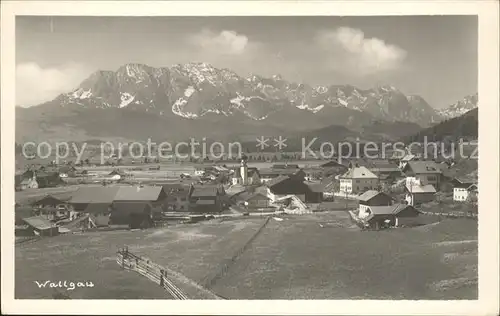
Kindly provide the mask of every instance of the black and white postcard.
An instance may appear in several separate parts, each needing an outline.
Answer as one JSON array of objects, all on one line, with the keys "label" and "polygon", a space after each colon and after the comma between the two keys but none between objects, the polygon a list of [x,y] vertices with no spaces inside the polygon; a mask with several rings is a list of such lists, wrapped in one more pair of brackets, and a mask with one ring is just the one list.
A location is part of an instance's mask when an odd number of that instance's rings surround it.
[{"label": "black and white postcard", "polygon": [[102,2],[96,1],[2,1],[2,162],[1,166],[2,228],[2,313],[124,314],[401,314],[496,315],[498,311],[498,111],[498,1],[353,1],[349,2],[227,1]]}]

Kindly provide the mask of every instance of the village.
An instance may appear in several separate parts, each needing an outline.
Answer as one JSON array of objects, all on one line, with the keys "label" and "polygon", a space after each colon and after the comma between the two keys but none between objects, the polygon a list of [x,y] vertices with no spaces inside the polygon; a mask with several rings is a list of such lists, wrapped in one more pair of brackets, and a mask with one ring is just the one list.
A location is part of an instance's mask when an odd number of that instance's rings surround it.
[{"label": "village", "polygon": [[[278,162],[251,162],[246,155],[237,163],[197,163],[115,165],[77,165],[67,164],[58,167],[52,163],[35,167],[31,166],[25,171],[16,175],[16,235],[20,241],[30,237],[48,236],[93,230],[149,228],[177,223],[189,223],[221,217],[266,216],[285,214],[308,214],[325,211],[346,211],[362,230],[422,225],[418,217],[427,214],[436,214],[460,217],[477,217],[477,163],[471,168],[472,159],[466,159],[456,162],[451,159],[439,161],[422,159],[420,154],[408,151],[404,156],[394,154],[388,159],[359,159],[330,160]],[[456,171],[464,164],[469,167],[464,170]]]}]

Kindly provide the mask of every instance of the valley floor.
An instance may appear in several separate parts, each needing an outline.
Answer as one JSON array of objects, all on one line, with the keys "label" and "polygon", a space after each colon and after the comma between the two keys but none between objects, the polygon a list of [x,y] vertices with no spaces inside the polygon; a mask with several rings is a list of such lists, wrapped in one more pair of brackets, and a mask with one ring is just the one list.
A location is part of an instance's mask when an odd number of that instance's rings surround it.
[{"label": "valley floor", "polygon": [[[159,286],[135,273],[122,270],[115,261],[118,248],[127,245],[131,252],[148,257],[153,261],[169,268],[200,284],[207,284],[216,277],[221,277],[211,283],[211,291],[229,299],[477,299],[477,221],[464,219],[446,219],[441,222],[415,228],[404,228],[385,231],[359,231],[345,212],[326,212],[308,215],[288,216],[279,221],[272,218],[261,232],[236,260],[230,261],[264,224],[265,218],[248,218],[223,221],[217,220],[189,225],[183,225],[140,231],[119,231],[64,235],[31,243],[16,245],[16,298],[52,298],[51,290],[38,288],[34,280],[92,281],[96,287],[67,291],[71,298],[101,299],[124,298],[169,298]],[[224,275],[218,274],[225,263],[229,267]]]}]

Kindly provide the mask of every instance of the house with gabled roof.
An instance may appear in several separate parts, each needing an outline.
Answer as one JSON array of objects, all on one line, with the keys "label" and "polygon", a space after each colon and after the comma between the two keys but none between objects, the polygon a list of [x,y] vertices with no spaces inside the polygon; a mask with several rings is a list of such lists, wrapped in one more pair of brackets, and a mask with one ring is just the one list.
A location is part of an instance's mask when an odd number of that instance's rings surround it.
[{"label": "house with gabled roof", "polygon": [[153,227],[153,208],[151,204],[147,202],[114,202],[111,207],[111,210],[109,223],[112,225],[128,225],[132,229]]},{"label": "house with gabled roof", "polygon": [[469,175],[466,176],[458,177],[453,180],[453,186],[454,184],[453,193],[453,201],[464,202],[474,199],[478,200],[477,199],[478,191],[478,182],[476,177]]},{"label": "house with gabled roof", "polygon": [[366,224],[366,227],[378,230],[377,229],[401,226],[412,226],[419,223],[415,219],[419,216],[420,212],[410,205],[404,204],[393,204],[395,205],[381,206],[371,206],[366,210],[365,215],[362,219]]},{"label": "house with gabled roof", "polygon": [[114,202],[147,202],[155,204],[163,202],[167,195],[162,186],[120,186],[114,198]]},{"label": "house with gabled roof", "polygon": [[192,185],[188,193],[189,205],[190,210],[195,212],[206,213],[218,213],[222,211],[224,207],[225,203],[225,191],[222,185],[202,185],[196,186]]},{"label": "house with gabled roof", "polygon": [[317,203],[321,202],[324,187],[320,183],[316,186],[312,185],[310,186],[304,182],[304,177],[294,175],[290,176],[282,175],[265,183],[267,197],[272,201],[276,201],[286,196],[294,195],[302,201],[308,203]]},{"label": "house with gabled roof", "polygon": [[233,198],[236,202],[237,204],[242,205],[249,209],[268,208],[269,206],[270,201],[269,197],[264,194],[260,192],[251,192],[245,191],[235,195]]},{"label": "house with gabled roof", "polygon": [[47,219],[41,216],[35,216],[33,217],[24,218],[23,221],[30,227],[34,234],[34,235],[41,236],[50,237],[59,235],[59,231],[58,227]]},{"label": "house with gabled roof", "polygon": [[441,182],[442,171],[440,166],[436,162],[432,161],[410,161],[402,170],[405,174],[407,178],[411,178],[412,182],[417,182],[422,185],[426,185],[430,184],[436,189],[438,189]]},{"label": "house with gabled roof", "polygon": [[263,183],[265,183],[271,180],[280,176],[296,176],[304,178],[305,177],[305,173],[303,170],[295,168],[282,168],[274,169],[270,168],[272,169],[260,169],[259,172],[262,184]]},{"label": "house with gabled roof", "polygon": [[350,194],[353,193],[360,193],[369,190],[375,190],[379,184],[379,180],[377,176],[367,168],[363,166],[354,166],[345,173],[339,176],[340,184],[340,191]]},{"label": "house with gabled roof", "polygon": [[407,184],[405,187],[407,193],[406,194],[405,199],[409,205],[413,205],[414,206],[434,200],[436,192],[436,190],[433,185],[429,184],[425,185],[417,184],[416,185],[412,184]]},{"label": "house with gabled roof", "polygon": [[115,197],[120,187],[110,187],[102,186],[100,187],[82,187],[77,190],[73,195],[69,202],[73,207],[76,212],[82,212],[86,209],[89,204],[110,204],[115,201]]},{"label": "house with gabled roof", "polygon": [[367,211],[370,207],[375,206],[389,206],[393,204],[393,198],[386,193],[375,190],[368,190],[356,198],[359,202],[358,211],[359,211],[358,216],[361,218],[367,215]]}]

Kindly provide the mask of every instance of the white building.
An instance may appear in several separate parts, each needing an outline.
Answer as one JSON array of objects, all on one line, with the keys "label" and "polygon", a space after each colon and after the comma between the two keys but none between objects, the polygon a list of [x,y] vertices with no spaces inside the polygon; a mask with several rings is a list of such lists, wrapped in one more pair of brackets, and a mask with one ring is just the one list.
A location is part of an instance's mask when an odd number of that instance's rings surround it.
[{"label": "white building", "polygon": [[432,184],[428,184],[426,185],[407,185],[406,188],[407,193],[405,199],[409,205],[415,206],[416,205],[434,200],[436,190]]},{"label": "white building", "polygon": [[406,165],[402,170],[407,177],[407,182],[409,185],[408,181],[417,181],[421,185],[431,185],[438,190],[439,187],[442,173],[439,165],[433,161],[409,161]]},{"label": "white building", "polygon": [[453,201],[463,202],[468,201],[469,197],[473,197],[477,198],[478,191],[477,180],[469,177],[462,178],[458,178],[454,179],[454,184],[455,182],[453,193]]},{"label": "white building", "polygon": [[372,172],[364,166],[358,166],[350,169],[343,175],[339,176],[340,186],[340,191],[347,193],[359,193],[364,192],[368,190],[376,190],[378,186],[379,182],[378,177]]},{"label": "white building", "polygon": [[196,168],[194,173],[196,177],[197,176],[203,176],[205,174],[205,170],[201,168]]}]

